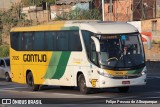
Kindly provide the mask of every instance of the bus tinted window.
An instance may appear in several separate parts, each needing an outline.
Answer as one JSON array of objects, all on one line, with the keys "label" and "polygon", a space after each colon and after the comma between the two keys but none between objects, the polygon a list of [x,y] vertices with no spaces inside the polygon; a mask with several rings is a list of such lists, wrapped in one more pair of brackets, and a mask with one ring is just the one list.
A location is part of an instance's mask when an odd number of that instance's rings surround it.
[{"label": "bus tinted window", "polygon": [[33,32],[15,33],[11,33],[11,45],[13,49],[21,51],[82,51],[82,48],[79,33],[78,31],[48,31],[50,32],[44,31],[46,32]]},{"label": "bus tinted window", "polygon": [[87,31],[82,31],[82,34],[84,41],[87,53],[88,52],[90,51],[90,45],[91,37],[93,34],[91,32]]},{"label": "bus tinted window", "polygon": [[27,50],[28,51],[33,50],[33,33],[31,32],[27,32],[23,33],[23,42],[24,40],[23,45],[23,50],[26,51]]},{"label": "bus tinted window", "polygon": [[56,32],[45,32],[45,50],[50,51],[56,51],[56,40],[57,42]]},{"label": "bus tinted window", "polygon": [[21,41],[22,43],[22,33],[16,33],[12,32],[11,35],[11,47],[16,50],[21,50],[22,46]]},{"label": "bus tinted window", "polygon": [[69,49],[69,33],[64,31],[60,32],[57,32],[57,34],[58,38],[57,36],[58,40],[57,43],[58,51],[68,51]]},{"label": "bus tinted window", "polygon": [[44,41],[45,43],[44,38],[44,32],[35,32],[34,35],[33,48],[33,50],[38,51],[44,50]]},{"label": "bus tinted window", "polygon": [[80,42],[79,32],[77,31],[71,31],[70,34],[69,46],[69,50],[74,51],[82,51],[81,40]]}]

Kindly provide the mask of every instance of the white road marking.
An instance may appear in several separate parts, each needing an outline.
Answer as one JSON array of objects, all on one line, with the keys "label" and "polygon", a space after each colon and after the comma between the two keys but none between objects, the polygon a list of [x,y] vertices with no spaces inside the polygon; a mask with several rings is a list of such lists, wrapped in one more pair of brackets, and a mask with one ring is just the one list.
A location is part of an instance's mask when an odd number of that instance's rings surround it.
[{"label": "white road marking", "polygon": [[160,76],[147,76],[147,79],[160,79]]},{"label": "white road marking", "polygon": [[151,99],[151,98],[155,99],[159,99],[160,97],[160,96],[156,97],[146,97],[147,99]]}]

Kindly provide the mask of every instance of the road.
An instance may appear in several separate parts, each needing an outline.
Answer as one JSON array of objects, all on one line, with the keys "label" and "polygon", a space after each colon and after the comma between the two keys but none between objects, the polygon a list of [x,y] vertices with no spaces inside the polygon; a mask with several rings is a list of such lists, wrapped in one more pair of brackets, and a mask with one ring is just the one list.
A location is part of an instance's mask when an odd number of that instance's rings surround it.
[{"label": "road", "polygon": [[[139,86],[131,87],[128,93],[119,93],[117,89],[99,89],[101,90],[94,89],[92,93],[87,95],[82,95],[77,88],[70,90],[65,90],[55,86],[46,86],[42,87],[41,91],[34,92],[30,91],[26,85],[19,84],[10,82],[6,82],[2,79],[0,79],[0,98],[55,98],[57,100],[51,103],[62,103],[61,101],[63,100],[69,103],[71,103],[75,101],[75,103],[79,104],[80,103],[95,103],[99,104],[103,103],[103,104],[107,101],[111,100],[115,101],[120,100],[124,101],[125,100],[129,101],[133,100],[135,101],[139,100],[146,101],[158,101],[159,104],[158,105],[160,104],[160,73],[159,69],[158,69],[154,71],[153,72],[152,69],[148,69],[152,71],[150,71],[148,73],[147,80],[147,84],[144,86]],[[100,98],[105,98],[101,100]],[[50,100],[54,100],[55,99],[50,99]],[[61,99],[58,99],[56,98],[60,98]]]}]

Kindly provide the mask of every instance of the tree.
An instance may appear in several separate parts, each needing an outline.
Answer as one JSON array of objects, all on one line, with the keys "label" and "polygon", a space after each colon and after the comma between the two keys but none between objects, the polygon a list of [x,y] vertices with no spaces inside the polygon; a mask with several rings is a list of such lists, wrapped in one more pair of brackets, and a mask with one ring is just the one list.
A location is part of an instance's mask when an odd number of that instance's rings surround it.
[{"label": "tree", "polygon": [[1,17],[0,17],[2,24],[3,28],[4,28],[6,29],[2,29],[2,33],[6,35],[9,35],[10,29],[13,27],[17,26],[21,25],[19,26],[29,25],[30,23],[28,22],[31,22],[25,19],[25,14],[21,13],[21,4],[15,4],[13,5],[12,5],[10,9],[1,13]]}]

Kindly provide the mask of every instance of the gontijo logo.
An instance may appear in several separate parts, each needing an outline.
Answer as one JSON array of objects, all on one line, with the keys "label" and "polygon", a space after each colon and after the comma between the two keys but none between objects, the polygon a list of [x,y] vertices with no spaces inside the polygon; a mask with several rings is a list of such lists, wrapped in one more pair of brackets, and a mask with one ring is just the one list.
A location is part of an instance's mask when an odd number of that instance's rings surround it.
[{"label": "gontijo logo", "polygon": [[45,54],[24,54],[23,57],[23,61],[26,62],[47,62],[47,55]]}]

